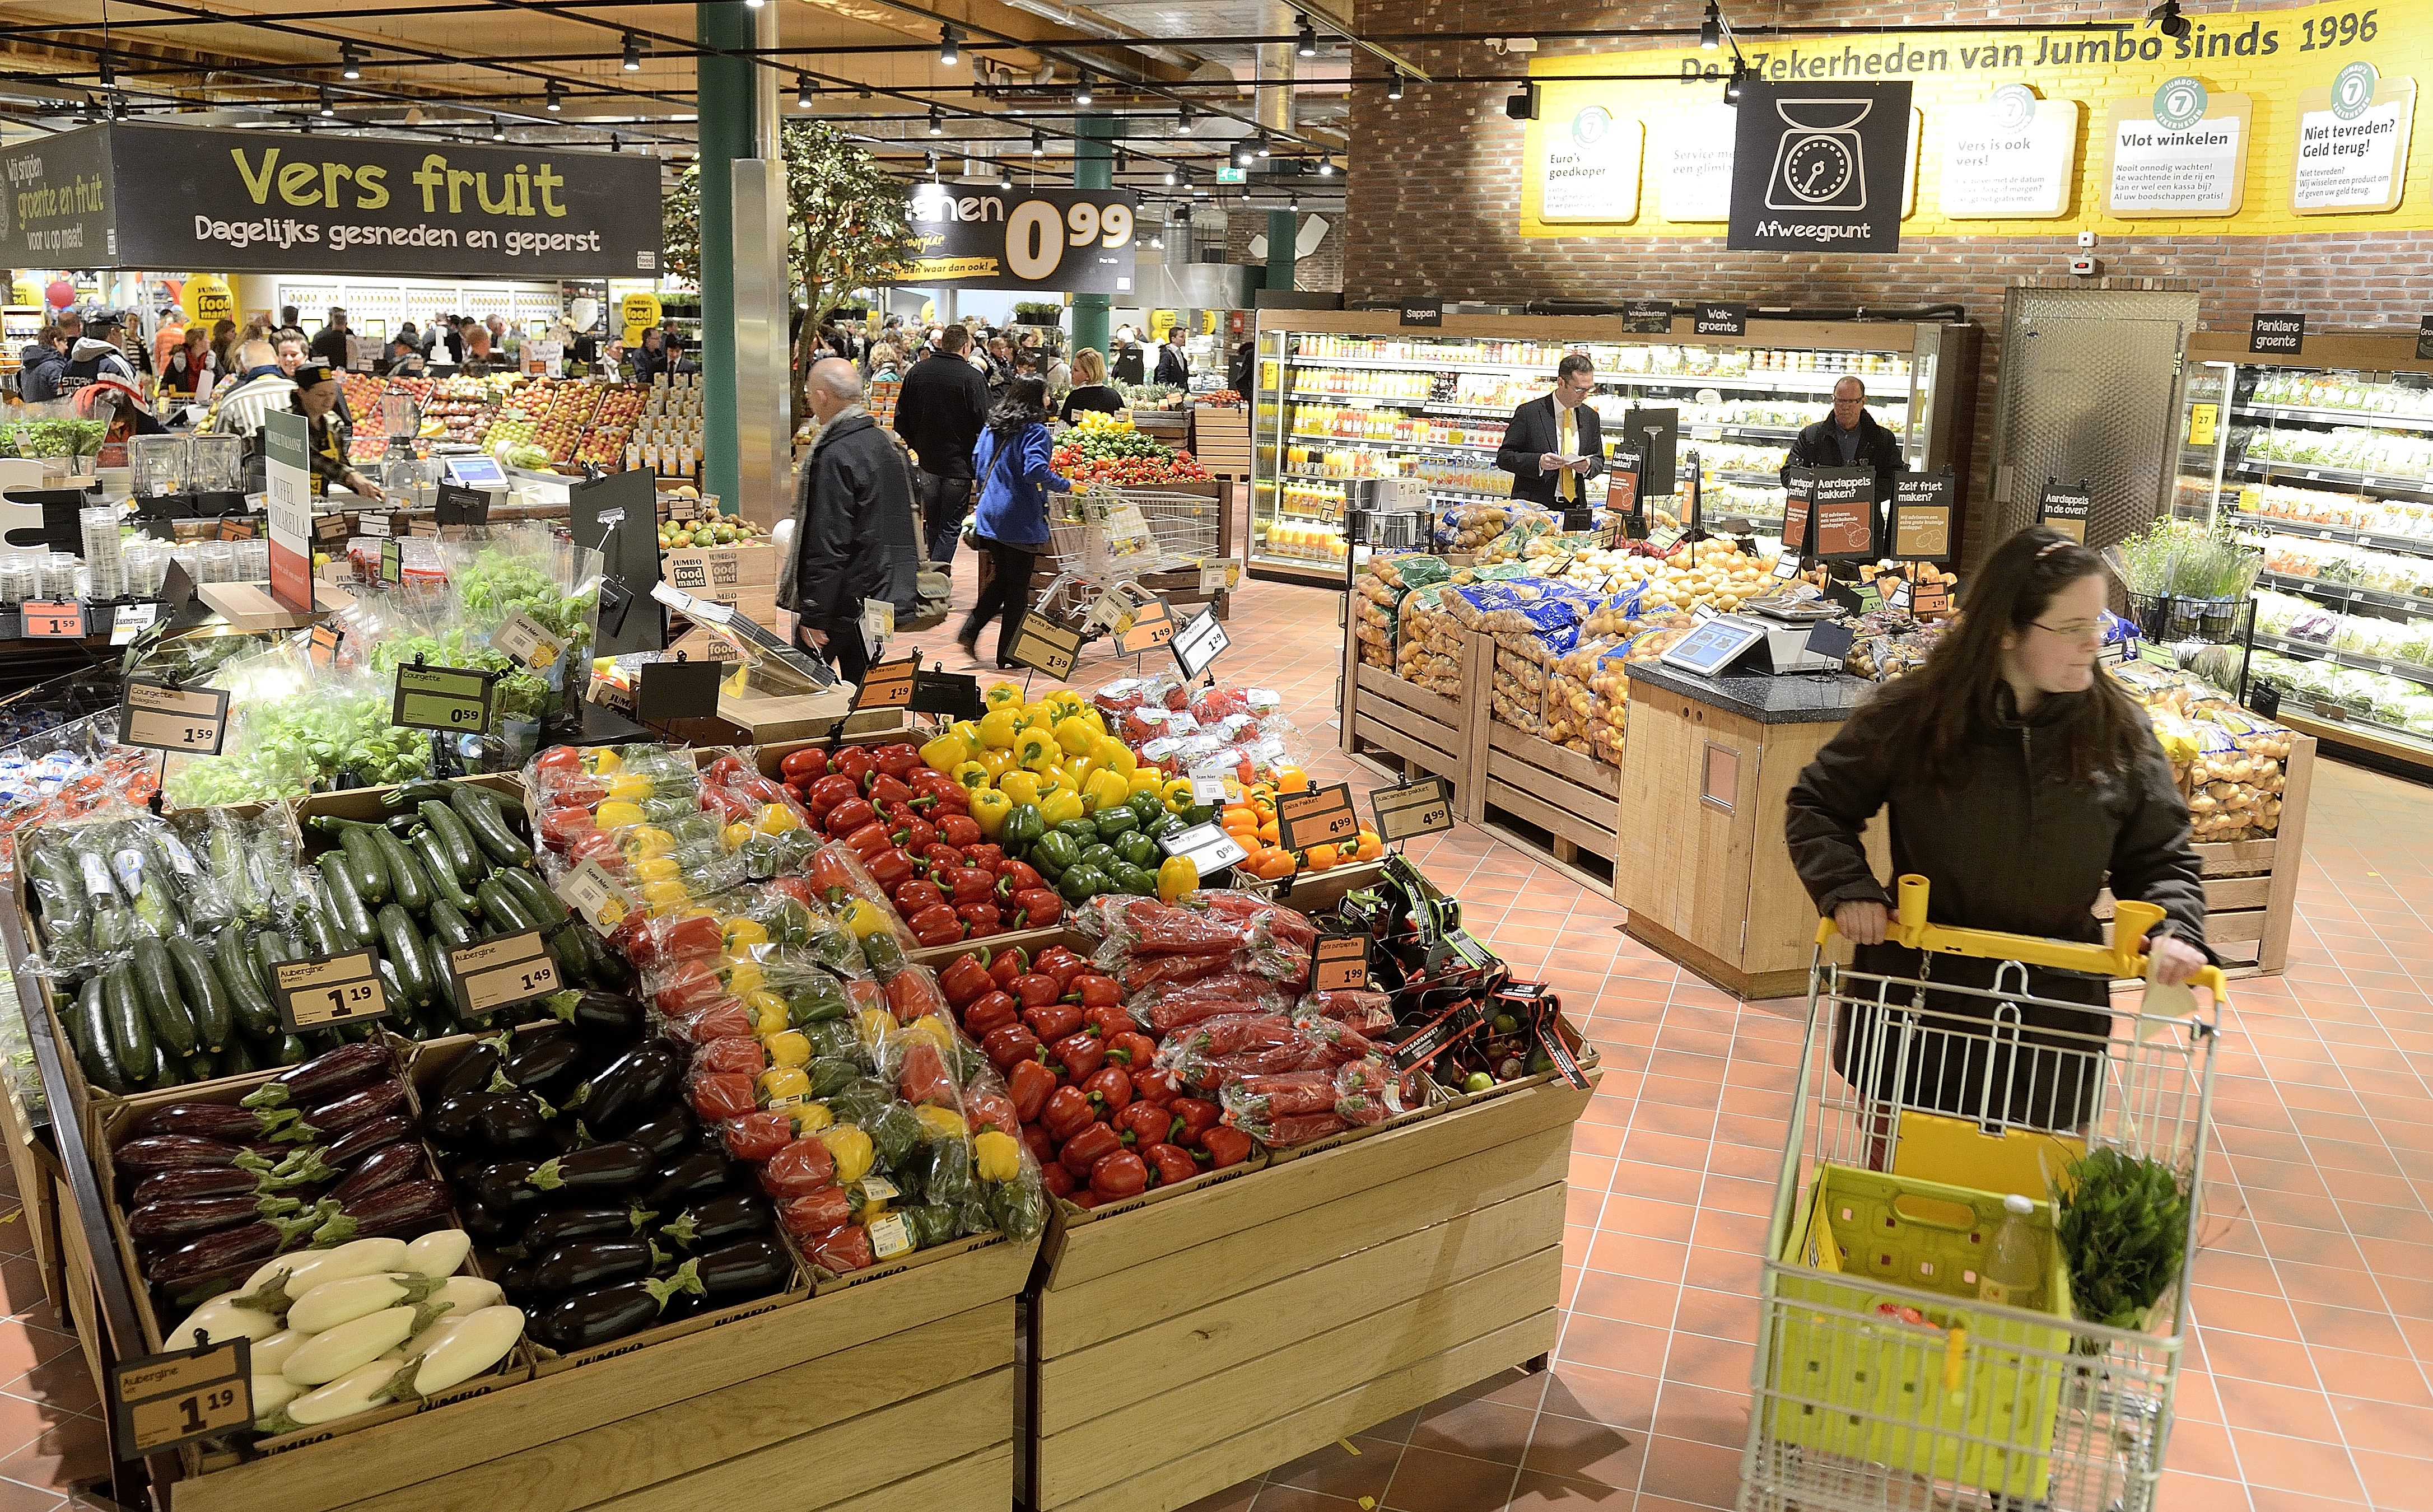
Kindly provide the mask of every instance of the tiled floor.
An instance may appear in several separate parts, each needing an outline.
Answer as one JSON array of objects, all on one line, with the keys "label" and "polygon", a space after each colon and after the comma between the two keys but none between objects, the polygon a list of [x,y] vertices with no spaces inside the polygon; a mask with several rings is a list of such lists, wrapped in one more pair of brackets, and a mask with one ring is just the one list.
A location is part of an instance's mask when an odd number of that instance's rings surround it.
[{"label": "tiled floor", "polygon": [[[1207,1499],[1192,1512],[1499,1512],[1503,1508],[1658,1512],[1733,1504],[1756,1321],[1753,1287],[1804,1006],[1734,1001],[1620,935],[1620,910],[1527,855],[1468,826],[1412,848],[1500,953],[1555,985],[1601,1049],[1606,1073],[1574,1142],[1563,1301],[1569,1311],[1551,1371],[1506,1375]],[[2433,791],[2329,762],[2318,770],[2289,974],[2238,983],[2220,1070],[2206,1247],[2195,1263],[2198,1331],[2184,1372],[2162,1504],[2169,1512],[2336,1512],[2343,1508],[2433,1509]],[[0,1224],[0,1282],[11,1317],[0,1331],[0,1512],[51,1512],[69,1485],[103,1470],[94,1395],[71,1341],[43,1303],[12,1216]],[[1339,654],[1339,594],[1255,583],[1237,595],[1223,673],[1277,688],[1302,722],[1316,771],[1374,783],[1338,755],[1330,713]],[[944,630],[915,637],[964,667]],[[1076,673],[1086,686],[1116,673],[1098,660]]]}]

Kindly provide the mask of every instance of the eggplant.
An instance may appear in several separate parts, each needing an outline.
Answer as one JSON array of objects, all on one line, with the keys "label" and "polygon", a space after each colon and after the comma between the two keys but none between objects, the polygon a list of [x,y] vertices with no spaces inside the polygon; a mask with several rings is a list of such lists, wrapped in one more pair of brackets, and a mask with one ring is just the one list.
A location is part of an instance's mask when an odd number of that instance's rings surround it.
[{"label": "eggplant", "polygon": [[399,1142],[413,1139],[417,1130],[411,1117],[403,1113],[385,1115],[356,1125],[330,1143],[320,1153],[321,1163],[333,1170],[349,1169],[372,1153]]},{"label": "eggplant", "polygon": [[499,1074],[510,1087],[523,1089],[550,1101],[562,1100],[579,1083],[586,1056],[586,1045],[572,1035],[564,1033],[529,1037],[533,1042],[519,1046],[501,1066]]},{"label": "eggplant", "polygon": [[291,1216],[302,1206],[297,1198],[275,1196],[231,1196],[162,1199],[132,1209],[127,1218],[129,1234],[139,1246],[148,1249],[262,1219]]},{"label": "eggplant", "polygon": [[698,1281],[643,1279],[569,1295],[536,1312],[529,1323],[530,1336],[561,1353],[587,1349],[631,1334],[658,1321],[670,1297],[677,1292],[698,1290]]},{"label": "eggplant", "polygon": [[540,1103],[522,1091],[502,1091],[489,1093],[474,1117],[474,1137],[498,1152],[531,1150],[552,1145],[553,1134]]},{"label": "eggplant", "polygon": [[498,1095],[480,1089],[456,1092],[426,1105],[424,1131],[442,1150],[456,1151],[471,1148],[475,1142],[477,1120],[487,1100]]},{"label": "eggplant", "polygon": [[128,1200],[132,1209],[165,1200],[255,1196],[276,1191],[288,1183],[265,1171],[250,1170],[231,1165],[185,1167],[162,1170],[144,1178],[135,1187]]},{"label": "eggplant", "polygon": [[232,1104],[177,1102],[152,1109],[136,1124],[135,1132],[140,1135],[185,1135],[239,1144],[275,1135],[294,1122],[297,1115],[293,1110],[254,1110]]},{"label": "eggplant", "polygon": [[566,1108],[578,1111],[586,1127],[598,1138],[617,1140],[656,1113],[677,1092],[686,1065],[685,1052],[664,1041],[653,1040],[621,1055],[568,1098]]},{"label": "eggplant", "polygon": [[570,1002],[562,997],[551,1000],[551,1010],[581,1035],[622,1045],[639,1037],[646,1027],[645,1005],[632,997],[595,991],[585,991],[572,994]]},{"label": "eggplant", "polygon": [[392,1078],[359,1088],[337,1099],[311,1107],[283,1137],[332,1138],[370,1120],[403,1112],[409,1104],[404,1081]]},{"label": "eggplant", "polygon": [[314,1210],[292,1217],[265,1218],[208,1233],[178,1249],[155,1255],[144,1266],[147,1279],[171,1289],[227,1270],[241,1273],[247,1268],[297,1245],[335,1207],[326,1202]]},{"label": "eggplant", "polygon": [[314,1242],[317,1248],[343,1243],[359,1237],[417,1233],[452,1224],[452,1204],[449,1186],[434,1180],[400,1182],[361,1196],[342,1206],[328,1204],[337,1210],[315,1232]]},{"label": "eggplant", "polygon": [[531,1178],[539,1168],[539,1163],[526,1160],[510,1160],[492,1163],[481,1168],[468,1184],[470,1197],[494,1215],[505,1218],[537,1204],[540,1193],[531,1183]]},{"label": "eggplant", "polygon": [[670,1211],[725,1189],[729,1184],[727,1159],[721,1151],[703,1149],[684,1157],[654,1178],[640,1204],[655,1211]]},{"label": "eggplant", "polygon": [[162,1134],[130,1139],[112,1151],[112,1162],[120,1170],[140,1177],[170,1169],[228,1168],[267,1171],[290,1151],[291,1147],[276,1146],[264,1148],[183,1134]]},{"label": "eggplant", "polygon": [[328,1103],[381,1077],[393,1074],[395,1064],[383,1044],[374,1041],[341,1045],[282,1071],[242,1099],[244,1107],[267,1109],[312,1106]]},{"label": "eggplant", "polygon": [[763,1295],[781,1288],[792,1274],[792,1262],[783,1244],[773,1235],[747,1239],[705,1252],[686,1262],[684,1267],[691,1267],[706,1297],[740,1299]]},{"label": "eggplant", "polygon": [[768,1232],[775,1222],[772,1203],[758,1193],[741,1188],[713,1196],[683,1210],[671,1219],[658,1225],[658,1235],[689,1249],[705,1248]]},{"label": "eggplant", "polygon": [[588,1199],[620,1197],[638,1186],[651,1175],[651,1157],[641,1147],[623,1140],[582,1148],[540,1163],[526,1179],[532,1188],[544,1192],[558,1192]]},{"label": "eggplant", "polygon": [[420,1179],[425,1173],[425,1161],[419,1146],[407,1140],[384,1145],[363,1159],[328,1194],[344,1206],[368,1195],[403,1181]]},{"label": "eggplant", "polygon": [[517,1232],[514,1215],[500,1215],[478,1201],[468,1198],[459,1203],[459,1216],[467,1232],[478,1241],[495,1247]]},{"label": "eggplant", "polygon": [[653,1245],[645,1239],[590,1238],[563,1243],[512,1269],[504,1282],[509,1293],[562,1293],[592,1290],[615,1283],[647,1276],[660,1257]]},{"label": "eggplant", "polygon": [[517,1249],[522,1253],[538,1254],[576,1240],[597,1238],[629,1238],[649,1222],[651,1215],[639,1209],[601,1205],[559,1209],[540,1215],[531,1222]]},{"label": "eggplant", "polygon": [[689,1110],[680,1102],[671,1106],[656,1116],[628,1132],[625,1139],[645,1148],[655,1162],[671,1163],[682,1152],[699,1143],[699,1127]]},{"label": "eggplant", "polygon": [[425,1092],[426,1101],[434,1105],[463,1093],[486,1089],[502,1062],[497,1046],[483,1040],[468,1047],[451,1062]]}]

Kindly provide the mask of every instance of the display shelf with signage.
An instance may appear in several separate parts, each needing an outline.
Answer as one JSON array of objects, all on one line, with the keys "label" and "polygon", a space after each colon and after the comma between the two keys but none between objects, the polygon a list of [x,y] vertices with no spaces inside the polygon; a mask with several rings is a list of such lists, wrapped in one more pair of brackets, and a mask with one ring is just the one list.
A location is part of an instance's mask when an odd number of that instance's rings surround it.
[{"label": "display shelf with signage", "polygon": [[1689,339],[1691,320],[1676,319],[1669,332],[1628,332],[1624,317],[1447,314],[1422,331],[1397,329],[1397,312],[1267,312],[1258,334],[1249,566],[1280,577],[1342,582],[1346,546],[1339,523],[1354,482],[1378,478],[1417,478],[1429,495],[1508,499],[1512,479],[1494,466],[1513,409],[1547,393],[1562,356],[1579,350],[1594,362],[1598,385],[1591,395],[1608,451],[1622,439],[1625,416],[1642,405],[1676,412],[1680,450],[1699,452],[1708,518],[1735,516],[1761,526],[1782,518],[1778,468],[1798,430],[1827,416],[1831,389],[1843,376],[1857,376],[1869,389],[1869,412],[1899,439],[1912,467],[1935,468],[1963,461],[1956,398],[1975,382],[1978,331],[1968,326],[1751,320],[1742,336]]},{"label": "display shelf with signage", "polygon": [[2369,334],[2308,331],[2293,356],[2254,355],[2247,323],[2234,328],[2198,333],[2188,347],[2191,385],[2203,384],[2205,411],[2192,407],[2183,443],[2179,514],[2220,521],[2264,553],[2257,583],[2257,659],[2251,674],[2282,693],[2284,712],[2321,739],[2433,770],[2433,362],[2418,358],[2416,331]]}]

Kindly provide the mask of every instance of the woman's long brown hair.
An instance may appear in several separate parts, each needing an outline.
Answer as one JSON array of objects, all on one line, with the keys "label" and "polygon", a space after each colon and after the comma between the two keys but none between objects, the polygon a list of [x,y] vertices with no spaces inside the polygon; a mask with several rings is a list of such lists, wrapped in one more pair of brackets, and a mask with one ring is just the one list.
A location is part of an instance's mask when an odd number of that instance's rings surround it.
[{"label": "woman's long brown hair", "polygon": [[[2099,554],[2045,526],[2033,526],[2016,534],[1996,549],[1970,586],[1957,625],[1938,642],[1921,670],[1888,686],[1872,717],[1886,722],[1888,749],[1910,752],[1931,784],[1948,790],[1965,781],[1977,737],[2003,723],[2002,638],[2007,634],[2023,636],[2043,617],[2057,595],[2073,583],[2106,570]],[[2126,772],[2153,739],[2147,715],[2117,681],[2100,670],[2088,693],[2066,696],[2071,705],[2063,718],[2039,730],[2054,736],[2053,762],[2045,772],[2084,783],[2100,772]]]}]

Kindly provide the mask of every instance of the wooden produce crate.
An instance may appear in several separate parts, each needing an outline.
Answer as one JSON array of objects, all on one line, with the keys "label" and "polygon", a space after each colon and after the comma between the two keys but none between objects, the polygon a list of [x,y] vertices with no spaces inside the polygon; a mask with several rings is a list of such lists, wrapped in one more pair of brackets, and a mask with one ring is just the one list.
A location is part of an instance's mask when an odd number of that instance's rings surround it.
[{"label": "wooden produce crate", "polygon": [[[2226,974],[2235,977],[2282,973],[2286,968],[2300,869],[2303,865],[2306,813],[2319,744],[2314,736],[2297,735],[2284,767],[2283,805],[2276,833],[2271,838],[2195,844],[2204,878],[2207,943],[2220,959]],[[2097,910],[2109,940],[2113,900],[2108,890],[2100,896]]]},{"label": "wooden produce crate", "polygon": [[1547,857],[1598,892],[1609,892],[1621,824],[1621,770],[1534,734],[1491,720],[1487,721],[1483,777],[1467,791],[1472,806],[1465,817],[1506,839]]},{"label": "wooden produce crate", "polygon": [[[1557,1337],[1570,1130],[1591,1093],[1542,1080],[1507,1087],[1232,1180],[1213,1181],[1133,1211],[1051,1219],[1029,1300],[1017,1498],[1033,1512],[1126,1512],[1181,1505],[1550,1351]],[[1165,1402],[1182,1408],[1145,1427],[1129,1366],[1157,1361]]]},{"label": "wooden produce crate", "polygon": [[1195,456],[1213,476],[1230,482],[1248,482],[1251,468],[1251,438],[1248,409],[1244,407],[1195,404],[1191,409],[1191,449]]},{"label": "wooden produce crate", "polygon": [[1424,688],[1386,670],[1361,663],[1347,607],[1340,679],[1339,729],[1342,749],[1396,776],[1438,775],[1452,783],[1460,813],[1473,813],[1488,746],[1487,689],[1491,683],[1492,638],[1473,633],[1466,634],[1462,682],[1466,697],[1458,700]]}]

